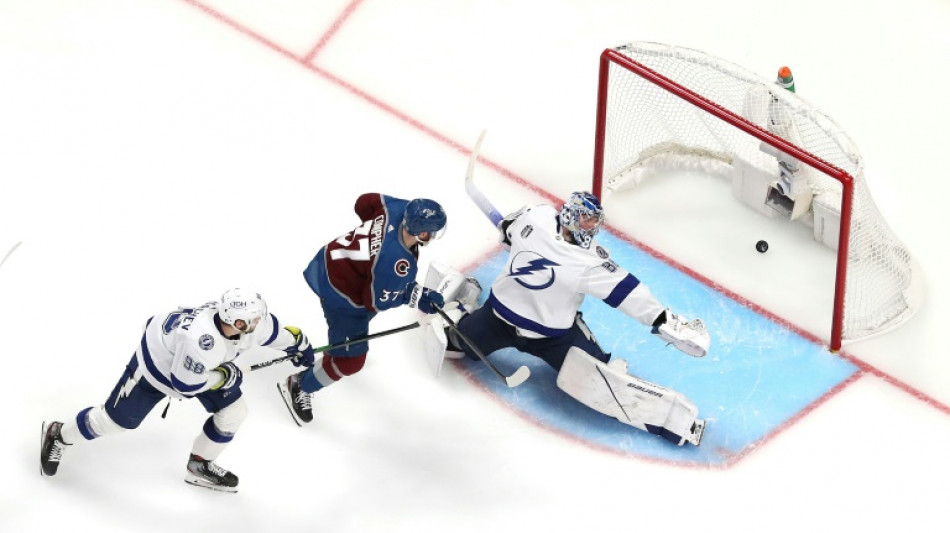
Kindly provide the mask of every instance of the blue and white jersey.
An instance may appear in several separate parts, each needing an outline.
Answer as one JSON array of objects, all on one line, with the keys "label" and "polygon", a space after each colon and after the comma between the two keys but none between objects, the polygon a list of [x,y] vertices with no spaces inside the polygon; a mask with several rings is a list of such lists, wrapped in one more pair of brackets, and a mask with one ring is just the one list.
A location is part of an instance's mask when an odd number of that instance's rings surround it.
[{"label": "blue and white jersey", "polygon": [[255,346],[268,346],[277,349],[284,349],[294,344],[293,335],[282,327],[274,315],[268,314],[250,334],[242,334],[233,339],[225,337],[218,326],[216,302],[209,302],[203,306],[195,308],[181,308],[151,317],[148,321],[141,341],[136,351],[136,357],[145,379],[158,390],[171,397],[180,398],[190,398],[216,384],[209,382],[212,370],[223,363],[234,360],[244,351]]},{"label": "blue and white jersey", "polygon": [[610,258],[609,251],[595,240],[587,250],[564,239],[558,220],[558,211],[549,204],[525,208],[505,219],[514,221],[504,230],[511,250],[506,266],[492,285],[488,301],[496,315],[518,329],[519,334],[530,338],[553,337],[565,334],[574,323],[575,315],[588,294],[620,310],[645,325],[651,325],[664,309],[644,284]]}]

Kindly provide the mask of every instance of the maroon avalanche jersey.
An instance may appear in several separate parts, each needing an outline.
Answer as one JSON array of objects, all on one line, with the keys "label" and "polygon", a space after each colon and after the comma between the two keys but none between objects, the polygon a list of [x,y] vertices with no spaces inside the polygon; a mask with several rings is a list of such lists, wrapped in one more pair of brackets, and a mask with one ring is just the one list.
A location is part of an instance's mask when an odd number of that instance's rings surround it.
[{"label": "maroon avalanche jersey", "polygon": [[330,242],[320,250],[305,270],[304,275],[310,287],[332,307],[362,308],[374,313],[404,304],[406,285],[416,279],[418,251],[416,246],[409,248],[404,245],[400,237],[401,225],[408,201],[376,193],[366,193],[357,199],[354,209],[363,223],[352,231]]}]

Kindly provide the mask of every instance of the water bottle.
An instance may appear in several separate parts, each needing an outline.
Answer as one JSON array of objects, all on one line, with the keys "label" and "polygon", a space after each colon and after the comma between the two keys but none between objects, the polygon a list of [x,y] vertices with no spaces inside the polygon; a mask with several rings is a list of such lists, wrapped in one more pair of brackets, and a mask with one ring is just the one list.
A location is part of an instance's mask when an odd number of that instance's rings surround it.
[{"label": "water bottle", "polygon": [[779,70],[777,75],[776,84],[794,93],[795,89],[794,79],[791,72],[790,68],[786,66],[782,66]]}]

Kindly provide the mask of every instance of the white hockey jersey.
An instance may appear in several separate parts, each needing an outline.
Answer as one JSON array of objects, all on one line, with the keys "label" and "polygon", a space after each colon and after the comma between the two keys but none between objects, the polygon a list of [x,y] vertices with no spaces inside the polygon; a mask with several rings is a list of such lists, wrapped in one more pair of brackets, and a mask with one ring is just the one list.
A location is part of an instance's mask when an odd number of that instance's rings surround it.
[{"label": "white hockey jersey", "polygon": [[215,383],[208,383],[212,370],[223,363],[234,360],[242,352],[254,346],[267,346],[277,349],[284,349],[294,344],[293,335],[282,327],[276,317],[270,314],[261,321],[252,333],[240,335],[237,339],[225,338],[214,321],[217,314],[216,302],[210,302],[198,308],[180,308],[170,312],[153,316],[147,322],[141,343],[136,351],[138,363],[145,379],[158,390],[171,397],[178,398],[188,398],[211,388]]},{"label": "white hockey jersey", "polygon": [[548,204],[521,209],[505,219],[514,221],[504,230],[511,250],[506,266],[492,285],[488,301],[497,316],[517,328],[519,334],[530,338],[553,337],[565,334],[574,324],[575,316],[587,294],[591,295],[620,310],[645,325],[651,325],[664,309],[644,284],[610,258],[609,252],[595,240],[587,250],[568,241],[562,236],[556,209]]}]

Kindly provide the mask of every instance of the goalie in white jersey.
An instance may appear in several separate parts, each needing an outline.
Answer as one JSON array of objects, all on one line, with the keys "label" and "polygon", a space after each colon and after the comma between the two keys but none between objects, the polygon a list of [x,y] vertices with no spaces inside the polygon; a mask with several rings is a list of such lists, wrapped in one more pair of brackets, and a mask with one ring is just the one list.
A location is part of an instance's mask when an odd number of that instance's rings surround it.
[{"label": "goalie in white jersey", "polygon": [[[590,193],[579,192],[572,195],[560,210],[548,205],[525,207],[503,219],[499,224],[503,243],[510,251],[506,267],[493,283],[485,305],[458,320],[458,328],[486,354],[509,347],[537,356],[559,371],[558,386],[589,407],[643,430],[659,435],[679,446],[687,442],[698,445],[705,427],[705,421],[698,419],[698,408],[683,395],[627,374],[625,360],[613,360],[602,350],[581,318],[579,310],[586,294],[600,299],[647,326],[664,341],[693,356],[704,356],[711,341],[701,320],[686,321],[663,307],[644,284],[610,258],[609,252],[595,241],[594,237],[603,223],[604,212],[598,199]],[[450,344],[454,350],[469,349],[449,332]]]},{"label": "goalie in white jersey", "polygon": [[233,362],[241,353],[255,346],[268,346],[294,355],[293,362],[298,365],[313,365],[314,351],[304,334],[293,326],[282,327],[276,316],[269,313],[265,301],[256,292],[231,288],[220,299],[195,308],[180,308],[151,317],[147,322],[141,341],[121,378],[104,404],[81,410],[73,419],[62,422],[44,422],[41,437],[41,475],[55,476],[65,447],[138,427],[150,411],[164,398],[197,398],[210,415],[194,442],[187,466],[185,482],[212,489],[236,493],[238,477],[214,463],[247,416],[247,407],[241,392],[242,370]]}]

